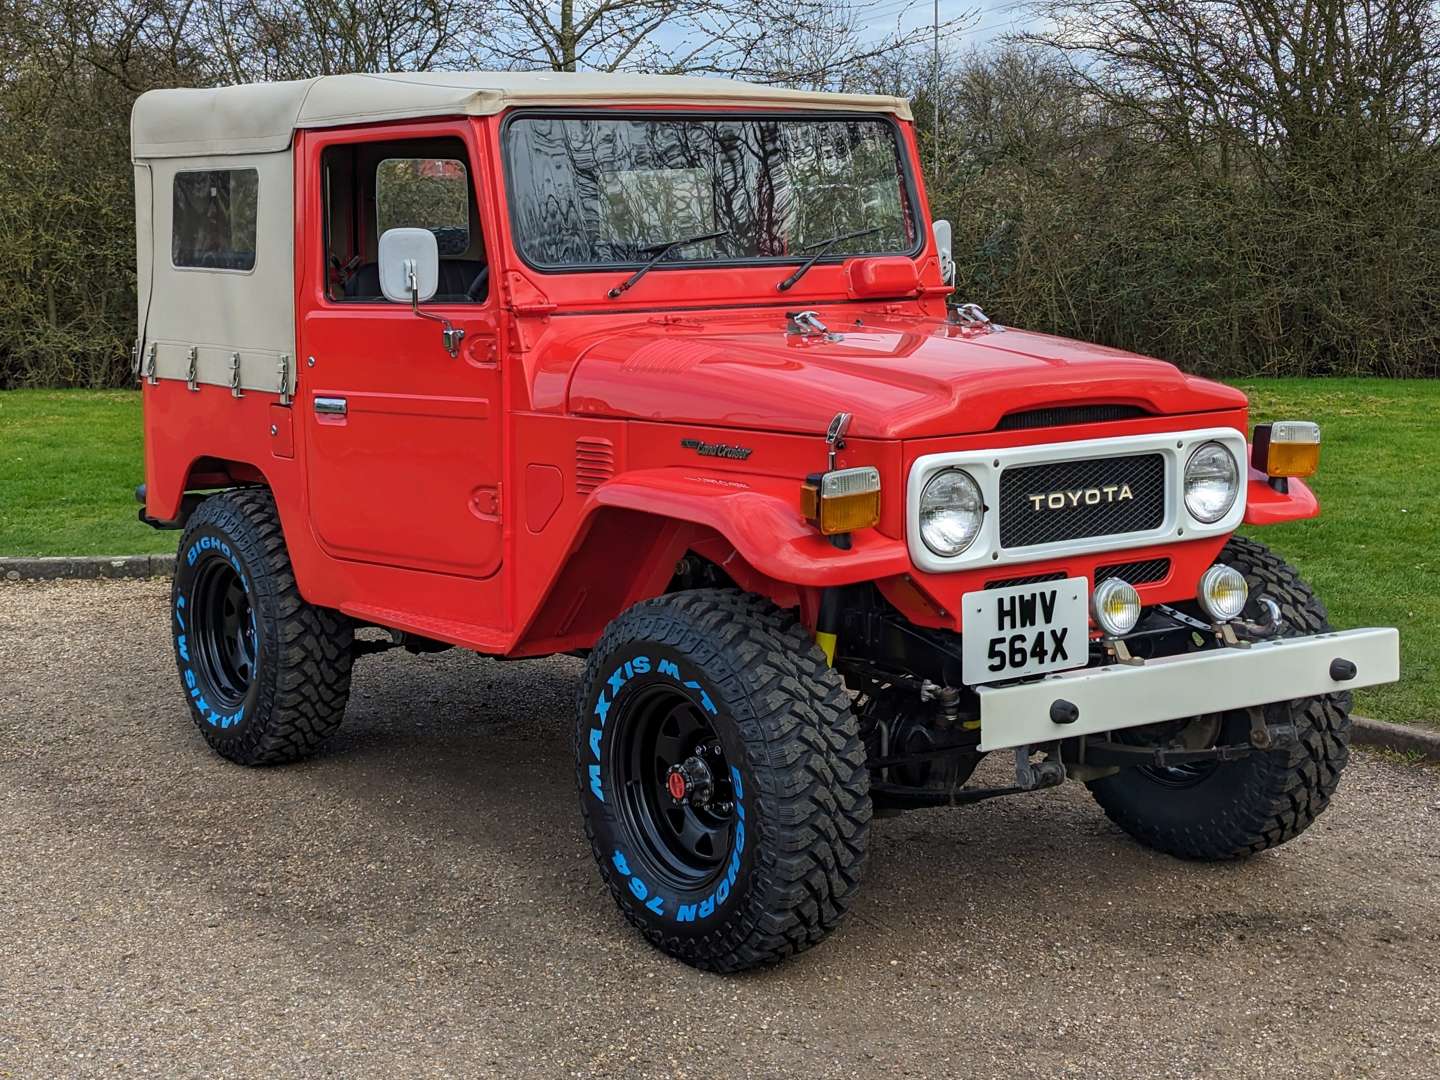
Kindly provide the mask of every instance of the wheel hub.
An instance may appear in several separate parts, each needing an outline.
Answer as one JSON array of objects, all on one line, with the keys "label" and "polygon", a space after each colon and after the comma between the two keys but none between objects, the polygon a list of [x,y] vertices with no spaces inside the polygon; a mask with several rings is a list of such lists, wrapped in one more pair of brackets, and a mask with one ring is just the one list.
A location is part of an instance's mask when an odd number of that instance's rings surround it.
[{"label": "wheel hub", "polygon": [[223,708],[234,708],[243,702],[255,675],[259,650],[255,617],[246,585],[238,572],[227,560],[215,558],[205,562],[198,575],[191,602],[196,659],[208,682],[208,692]]},{"label": "wheel hub", "polygon": [[615,782],[620,794],[618,806],[635,838],[635,853],[645,855],[656,877],[680,888],[693,888],[723,868],[737,819],[730,767],[721,742],[705,711],[680,690],[661,683],[640,692],[610,718],[615,728]]},{"label": "wheel hub", "polygon": [[682,762],[671,766],[667,773],[666,784],[668,793],[676,805],[687,804],[697,807],[708,807],[714,793],[714,778],[709,764],[697,754],[687,758]]}]

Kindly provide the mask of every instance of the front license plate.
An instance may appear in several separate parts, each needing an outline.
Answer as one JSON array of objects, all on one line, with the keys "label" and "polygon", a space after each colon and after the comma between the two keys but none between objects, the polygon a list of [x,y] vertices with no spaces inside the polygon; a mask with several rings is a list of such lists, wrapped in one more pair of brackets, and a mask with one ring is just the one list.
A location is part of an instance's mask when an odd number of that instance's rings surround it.
[{"label": "front license plate", "polygon": [[997,682],[1048,672],[1084,666],[1088,659],[1088,583],[1086,578],[1069,578],[1063,580],[966,593],[963,598],[962,656],[965,682],[972,685]]}]

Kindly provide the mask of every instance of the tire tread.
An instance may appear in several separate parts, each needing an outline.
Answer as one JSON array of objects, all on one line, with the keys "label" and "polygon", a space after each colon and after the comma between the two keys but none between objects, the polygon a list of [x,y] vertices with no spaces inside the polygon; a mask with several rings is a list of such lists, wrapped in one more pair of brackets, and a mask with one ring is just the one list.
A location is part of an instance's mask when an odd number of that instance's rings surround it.
[{"label": "tire tread", "polygon": [[[613,622],[592,652],[580,693],[581,727],[588,727],[585,704],[593,680],[603,677],[599,660],[637,640],[653,640],[729,666],[729,676],[721,687],[730,703],[743,696],[753,711],[736,717],[747,749],[763,829],[759,832],[754,887],[747,891],[747,909],[710,934],[692,937],[667,934],[639,915],[628,903],[586,815],[585,832],[608,886],[628,920],[659,948],[706,970],[732,972],[775,963],[815,945],[840,925],[861,883],[871,815],[864,749],[843,683],[793,615],[754,595],[726,589],[704,589],[672,594],[636,605]],[[587,781],[581,774],[582,806]]]},{"label": "tire tread", "polygon": [[295,761],[314,753],[340,726],[348,700],[352,666],[353,623],[339,612],[309,604],[301,597],[289,556],[273,495],[264,487],[231,490],[207,499],[190,518],[180,548],[182,559],[193,527],[207,524],[253,547],[250,557],[257,563],[250,575],[252,588],[269,595],[277,612],[278,663],[272,687],[262,689],[261,714],[240,740],[225,739],[201,718],[196,723],[214,751],[245,765],[273,765]]}]

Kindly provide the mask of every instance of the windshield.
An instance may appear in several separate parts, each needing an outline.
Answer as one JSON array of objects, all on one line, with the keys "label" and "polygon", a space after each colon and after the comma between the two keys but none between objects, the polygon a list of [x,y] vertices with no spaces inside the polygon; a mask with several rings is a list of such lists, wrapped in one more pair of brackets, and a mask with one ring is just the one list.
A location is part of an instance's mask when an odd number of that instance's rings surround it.
[{"label": "windshield", "polygon": [[916,250],[918,233],[894,125],[884,118],[645,118],[602,116],[531,116],[511,120],[505,138],[513,219],[519,252],[530,264],[558,270],[643,263],[659,248],[685,237],[718,234],[671,250],[664,262],[800,261],[834,238],[860,234],[832,245],[827,258],[864,254],[908,254]]}]

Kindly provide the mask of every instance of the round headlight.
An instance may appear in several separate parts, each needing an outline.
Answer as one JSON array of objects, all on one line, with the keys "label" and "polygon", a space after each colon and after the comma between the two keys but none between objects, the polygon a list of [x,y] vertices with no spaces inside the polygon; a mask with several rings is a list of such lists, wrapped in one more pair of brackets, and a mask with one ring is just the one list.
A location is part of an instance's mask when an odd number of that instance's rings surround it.
[{"label": "round headlight", "polygon": [[1223,564],[1216,564],[1208,569],[1200,579],[1197,600],[1210,618],[1217,623],[1229,621],[1240,616],[1248,599],[1248,586],[1244,577],[1238,570]]},{"label": "round headlight", "polygon": [[928,481],[922,490],[919,506],[919,525],[921,538],[931,551],[943,557],[957,556],[968,549],[979,534],[984,514],[983,498],[977,483],[968,473],[958,469],[948,469],[937,474]]},{"label": "round headlight", "polygon": [[1223,518],[1235,503],[1239,490],[1239,468],[1233,453],[1219,442],[1207,442],[1198,447],[1190,456],[1186,464],[1184,477],[1185,505],[1192,516],[1203,523],[1212,524]]},{"label": "round headlight", "polygon": [[1108,578],[1097,585],[1092,595],[1092,614],[1097,625],[1108,635],[1114,637],[1129,633],[1137,623],[1141,613],[1141,604],[1139,594],[1131,584],[1119,578]]}]

